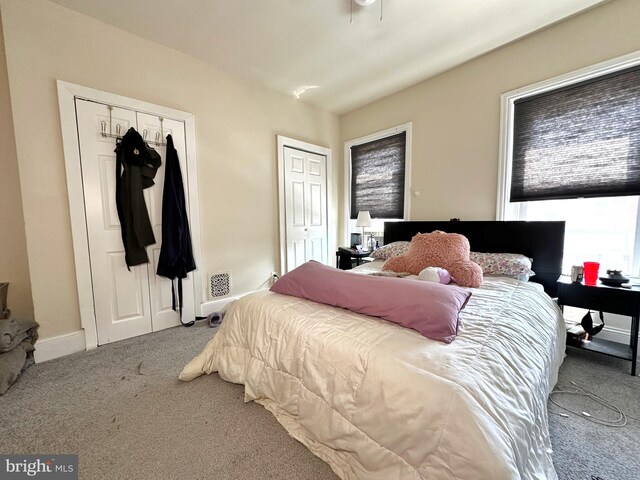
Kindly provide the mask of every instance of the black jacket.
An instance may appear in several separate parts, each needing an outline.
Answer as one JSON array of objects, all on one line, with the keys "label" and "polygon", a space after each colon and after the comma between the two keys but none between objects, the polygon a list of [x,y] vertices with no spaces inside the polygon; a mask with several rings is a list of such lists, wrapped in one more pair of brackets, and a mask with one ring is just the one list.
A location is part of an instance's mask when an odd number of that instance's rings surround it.
[{"label": "black jacket", "polygon": [[121,227],[121,232],[125,253],[125,260],[128,267],[150,262],[145,247],[155,243],[155,239],[144,199],[143,189],[154,185],[153,179],[161,163],[160,155],[145,144],[140,134],[135,129],[130,128],[123,138],[116,144],[116,205]]},{"label": "black jacket", "polygon": [[171,279],[179,279],[186,278],[188,272],[192,271],[196,268],[192,250],[192,246],[183,183],[178,156],[173,144],[172,135],[167,135],[166,160],[162,208],[162,243],[157,270],[157,274]]}]

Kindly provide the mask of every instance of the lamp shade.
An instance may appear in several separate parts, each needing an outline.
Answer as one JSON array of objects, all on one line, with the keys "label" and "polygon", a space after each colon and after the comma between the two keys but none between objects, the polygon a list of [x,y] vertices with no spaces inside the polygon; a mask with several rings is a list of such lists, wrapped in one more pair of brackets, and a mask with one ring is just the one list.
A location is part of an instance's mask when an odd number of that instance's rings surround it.
[{"label": "lamp shade", "polygon": [[359,211],[358,214],[356,223],[356,227],[369,227],[373,225],[373,223],[369,211]]}]

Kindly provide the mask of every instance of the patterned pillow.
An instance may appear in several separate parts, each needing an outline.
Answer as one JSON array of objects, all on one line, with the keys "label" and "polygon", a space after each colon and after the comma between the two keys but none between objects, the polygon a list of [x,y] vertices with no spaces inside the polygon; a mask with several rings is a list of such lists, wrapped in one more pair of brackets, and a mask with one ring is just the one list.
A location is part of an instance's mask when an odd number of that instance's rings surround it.
[{"label": "patterned pillow", "polygon": [[386,260],[393,257],[405,255],[408,252],[410,243],[409,241],[399,241],[397,242],[393,242],[378,249],[371,253],[371,257],[375,259],[382,260]]},{"label": "patterned pillow", "polygon": [[484,275],[494,275],[507,276],[522,279],[535,275],[531,268],[532,264],[531,259],[523,255],[506,253],[496,253],[470,252],[470,260],[480,265]]}]

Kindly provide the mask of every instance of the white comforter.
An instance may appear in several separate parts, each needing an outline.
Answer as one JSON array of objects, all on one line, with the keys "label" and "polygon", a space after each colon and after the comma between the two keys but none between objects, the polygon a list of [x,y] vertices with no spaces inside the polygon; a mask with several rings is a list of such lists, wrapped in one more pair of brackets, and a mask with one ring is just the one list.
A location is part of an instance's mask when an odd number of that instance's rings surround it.
[{"label": "white comforter", "polygon": [[555,382],[564,353],[564,326],[559,309],[537,286],[506,279],[491,279],[480,289],[476,289],[461,316],[463,328],[451,345],[429,340],[418,333],[389,322],[340,309],[266,291],[248,295],[231,305],[217,334],[184,369],[179,379],[188,381],[204,373],[218,372],[223,379],[245,385],[245,401],[256,401],[272,412],[289,433],[330,465],[342,479],[392,480],[429,479],[499,480],[504,479],[557,479],[552,462],[547,418],[546,399]]}]

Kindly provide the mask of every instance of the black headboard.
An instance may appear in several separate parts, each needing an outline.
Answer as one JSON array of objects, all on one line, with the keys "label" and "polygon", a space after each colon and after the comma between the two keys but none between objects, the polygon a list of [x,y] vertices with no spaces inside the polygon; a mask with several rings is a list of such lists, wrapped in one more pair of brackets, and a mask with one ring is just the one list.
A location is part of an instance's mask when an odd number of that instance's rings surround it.
[{"label": "black headboard", "polygon": [[563,254],[565,221],[535,221],[531,222],[521,221],[409,221],[407,222],[385,222],[384,237],[384,244],[402,240],[409,241],[418,233],[429,233],[435,230],[461,234],[468,238],[472,251],[496,253],[520,253],[533,259],[532,270],[537,273],[529,280],[542,284],[546,292],[552,297],[556,297],[556,282],[561,273]]}]

